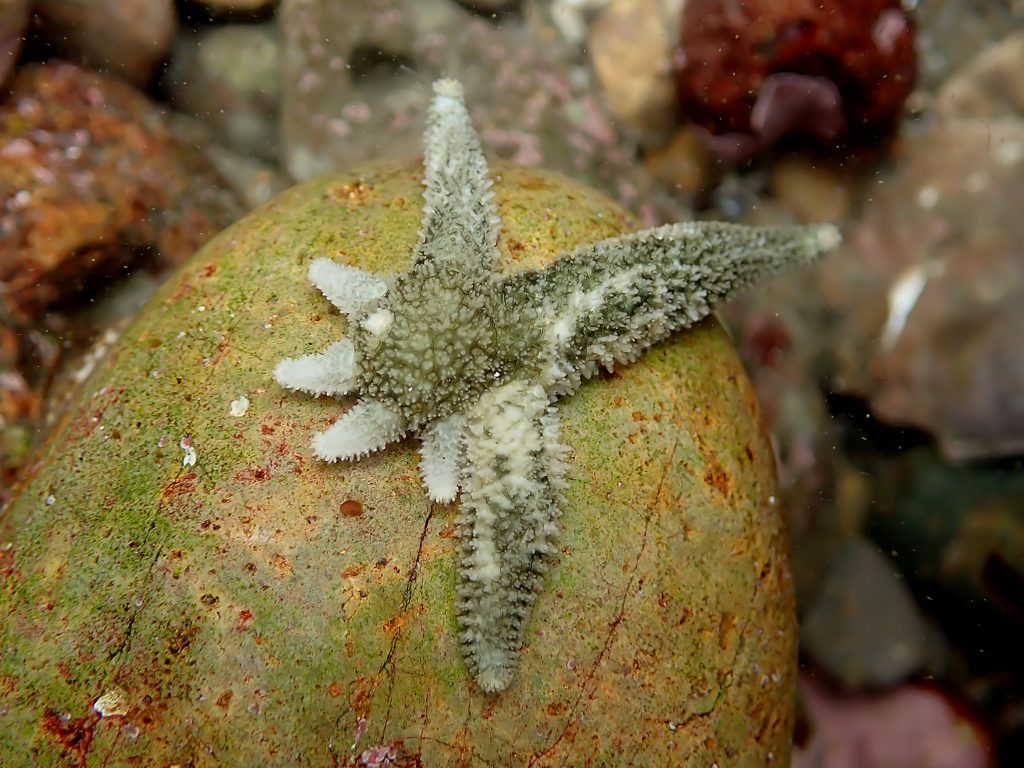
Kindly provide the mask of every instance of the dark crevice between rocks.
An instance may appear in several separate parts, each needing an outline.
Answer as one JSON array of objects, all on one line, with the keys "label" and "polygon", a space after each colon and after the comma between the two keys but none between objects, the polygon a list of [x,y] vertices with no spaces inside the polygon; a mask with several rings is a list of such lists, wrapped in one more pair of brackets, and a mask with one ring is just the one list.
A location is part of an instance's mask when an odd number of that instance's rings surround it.
[{"label": "dark crevice between rocks", "polygon": [[456,4],[472,14],[479,17],[495,26],[499,26],[511,21],[522,21],[524,18],[522,4],[519,0],[507,3],[495,10],[487,7],[487,3],[482,4],[471,0],[453,0]]},{"label": "dark crevice between rocks", "polygon": [[414,59],[400,52],[390,51],[374,46],[356,46],[352,51],[348,63],[353,82],[358,89],[365,93],[376,93],[380,91],[386,91],[390,82],[417,71],[417,64]]},{"label": "dark crevice between rocks", "polygon": [[246,9],[225,7],[218,9],[197,0],[177,0],[178,16],[181,26],[194,31],[206,27],[226,22],[237,23],[247,23],[265,21],[273,18],[277,8],[277,3],[269,3],[260,7],[255,7]]},{"label": "dark crevice between rocks", "polygon": [[[890,555],[917,599],[918,606],[941,627],[942,633],[955,649],[957,686],[972,678],[988,678],[988,689],[972,703],[989,723],[1018,692],[1024,678],[1024,657],[1018,652],[1024,640],[1024,614],[1019,597],[1024,591],[1024,565],[1012,558],[1014,534],[1024,516],[1024,457],[1004,456],[955,462],[943,457],[931,435],[913,427],[888,425],[873,417],[866,399],[832,393],[826,399],[838,437],[837,450],[870,481],[871,495],[863,532],[881,549]],[[798,737],[808,740],[807,726],[798,719]],[[1006,747],[1016,756],[1021,745]],[[971,552],[971,558],[958,557],[957,552]]]},{"label": "dark crevice between rocks", "polygon": [[927,432],[911,426],[895,426],[884,423],[871,414],[868,402],[864,398],[833,392],[825,392],[826,404],[833,423],[838,427],[841,445],[836,447],[853,456],[890,456],[933,444]]}]

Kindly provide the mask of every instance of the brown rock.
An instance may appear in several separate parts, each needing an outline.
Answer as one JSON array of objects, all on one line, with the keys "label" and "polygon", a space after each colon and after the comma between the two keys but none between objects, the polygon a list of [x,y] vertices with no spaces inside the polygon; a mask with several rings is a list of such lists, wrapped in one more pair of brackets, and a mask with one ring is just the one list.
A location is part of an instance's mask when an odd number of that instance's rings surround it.
[{"label": "brown rock", "polygon": [[213,16],[231,15],[238,15],[265,14],[273,11],[279,0],[194,0],[197,4],[207,10]]},{"label": "brown rock", "polygon": [[692,126],[683,126],[674,133],[668,143],[653,151],[648,152],[645,157],[645,166],[649,173],[668,184],[675,189],[686,194],[695,195],[705,190],[711,179],[713,161],[707,148]]},{"label": "brown rock", "polygon": [[29,20],[29,13],[28,0],[0,0],[0,84],[4,83],[12,70],[21,50],[26,28]]},{"label": "brown rock", "polygon": [[642,139],[655,139],[665,135],[675,121],[675,96],[671,62],[672,49],[668,30],[673,26],[665,17],[660,0],[613,0],[600,14],[590,28],[587,47],[594,70],[603,88],[606,103],[613,116],[628,129]]},{"label": "brown rock", "polygon": [[173,0],[34,0],[33,9],[40,19],[40,36],[62,56],[96,69],[115,73],[137,84],[147,83],[169,51],[177,29],[177,17]]},{"label": "brown rock", "polygon": [[771,189],[783,206],[804,223],[840,222],[846,219],[850,205],[850,180],[842,175],[839,169],[821,161],[816,162],[802,156],[794,155],[779,161],[772,170]]},{"label": "brown rock", "polygon": [[943,115],[949,117],[987,118],[1015,113],[1024,115],[1024,29],[1009,35],[997,44],[984,49],[978,56],[945,81],[936,95],[936,108]]},{"label": "brown rock", "polygon": [[0,198],[9,202],[0,216],[0,302],[3,310],[19,322],[28,322],[58,302],[77,296],[84,288],[118,276],[144,252],[154,248],[161,264],[171,265],[179,263],[240,211],[238,206],[205,161],[180,145],[157,107],[123,83],[64,63],[29,67],[15,77],[10,94],[0,107]]}]

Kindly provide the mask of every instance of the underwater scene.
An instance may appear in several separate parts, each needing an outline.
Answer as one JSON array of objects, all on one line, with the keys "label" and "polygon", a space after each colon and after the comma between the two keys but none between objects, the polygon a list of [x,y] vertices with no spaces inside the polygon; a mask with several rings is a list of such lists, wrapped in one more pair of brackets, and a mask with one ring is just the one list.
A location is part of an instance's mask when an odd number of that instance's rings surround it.
[{"label": "underwater scene", "polygon": [[0,0],[0,767],[362,767],[992,768],[1024,764],[1024,4],[1021,0]]}]

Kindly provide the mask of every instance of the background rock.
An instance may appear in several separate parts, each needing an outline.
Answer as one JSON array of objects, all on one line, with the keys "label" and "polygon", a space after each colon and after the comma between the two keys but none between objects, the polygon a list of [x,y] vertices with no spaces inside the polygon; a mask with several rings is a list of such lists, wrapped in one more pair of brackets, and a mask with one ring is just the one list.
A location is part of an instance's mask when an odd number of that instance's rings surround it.
[{"label": "background rock", "polygon": [[0,106],[0,198],[9,201],[0,218],[0,300],[9,318],[28,323],[56,304],[86,297],[85,286],[95,287],[121,274],[151,248],[162,264],[175,265],[184,260],[195,248],[240,213],[240,207],[200,154],[178,144],[160,109],[121,81],[62,63],[25,68],[14,80],[8,97]]},{"label": "background rock", "polygon": [[141,86],[148,83],[169,52],[177,30],[177,15],[173,0],[33,0],[32,10],[39,18],[37,31],[41,38],[57,55],[96,69],[113,73]]},{"label": "background rock", "polygon": [[1024,21],[1024,4],[1019,0],[976,0],[967,3],[918,1],[914,3],[914,15],[918,31],[918,48],[920,63],[921,85],[930,90],[935,89],[953,73],[977,55],[995,44],[1006,35],[1007,31],[1020,26]]},{"label": "background rock", "polygon": [[683,9],[677,82],[682,115],[706,130],[710,148],[727,160],[742,161],[787,138],[841,157],[857,151],[877,152],[883,139],[895,130],[916,75],[913,25],[899,0],[860,0],[856,2],[798,0],[784,3],[756,0],[740,3],[724,3],[717,0],[688,0]]},{"label": "background rock", "polygon": [[672,73],[672,55],[674,44],[668,32],[674,25],[665,17],[661,0],[615,0],[605,6],[589,29],[587,47],[593,67],[603,89],[605,102],[612,115],[630,132],[642,140],[652,144],[664,139],[675,121],[675,91]]},{"label": "background rock", "polygon": [[283,164],[298,180],[374,158],[408,156],[418,144],[431,81],[442,74],[461,79],[487,154],[522,165],[558,170],[606,191],[624,205],[637,207],[645,200],[644,221],[654,221],[658,207],[681,214],[679,203],[654,194],[649,180],[633,161],[633,154],[602,107],[599,91],[590,80],[581,50],[558,39],[539,39],[530,25],[510,17],[498,27],[446,0],[387,0],[353,7],[324,0],[285,0],[281,7],[280,20],[285,49],[284,111],[282,116]]},{"label": "background rock", "polygon": [[271,23],[260,25],[230,25],[208,28],[178,38],[171,63],[162,80],[174,106],[203,120],[215,128],[222,142],[237,152],[267,159],[276,158],[278,141],[278,117],[281,95],[281,53],[276,24]]},{"label": "background rock", "polygon": [[1013,654],[1024,642],[1024,616],[1019,597],[1024,580],[1024,473],[1019,459],[1004,465],[950,466],[931,450],[922,447],[883,462],[865,455],[861,467],[876,478],[875,497],[865,529],[889,552],[919,596],[923,596],[948,635],[977,669],[998,676],[992,687],[1002,689],[1024,676],[1024,666]]},{"label": "background rock", "polygon": [[837,299],[847,324],[839,359],[839,375],[846,386],[869,395],[875,413],[890,423],[915,425],[932,433],[950,458],[990,457],[1024,451],[1024,403],[1013,394],[1024,390],[1024,354],[1011,328],[1019,327],[1021,299],[1024,294],[1024,260],[1017,244],[1024,238],[1024,223],[1015,200],[1024,199],[1024,120],[1007,119],[985,123],[946,121],[909,142],[898,169],[879,189],[849,237],[852,258],[833,260],[823,271],[830,285],[822,290]]},{"label": "background rock", "polygon": [[0,86],[6,83],[8,77],[12,71],[20,53],[29,20],[29,0],[0,0]]},{"label": "background rock", "polygon": [[913,673],[926,668],[933,673],[938,671],[937,637],[920,615],[909,590],[902,580],[894,564],[880,553],[876,546],[856,535],[846,540],[832,559],[813,604],[804,615],[801,624],[801,645],[804,651],[828,673],[849,689],[884,687],[904,681]]},{"label": "background rock", "polygon": [[1024,116],[1024,29],[1020,29],[983,50],[977,56],[944,82],[937,92],[935,99],[937,111],[944,117],[985,119],[1010,115]]},{"label": "background rock", "polygon": [[935,690],[922,687],[904,687],[892,693],[868,697],[848,697],[832,695],[812,680],[806,678],[801,681],[801,702],[806,713],[810,734],[807,742],[795,751],[792,768],[987,768],[991,762],[987,736],[979,726],[963,714],[960,703]]},{"label": "background rock", "polygon": [[517,8],[520,4],[521,0],[455,0],[462,5],[470,9],[483,13],[503,13]]},{"label": "background rock", "polygon": [[214,16],[233,16],[270,13],[278,5],[278,0],[191,0],[192,3],[202,8]]}]

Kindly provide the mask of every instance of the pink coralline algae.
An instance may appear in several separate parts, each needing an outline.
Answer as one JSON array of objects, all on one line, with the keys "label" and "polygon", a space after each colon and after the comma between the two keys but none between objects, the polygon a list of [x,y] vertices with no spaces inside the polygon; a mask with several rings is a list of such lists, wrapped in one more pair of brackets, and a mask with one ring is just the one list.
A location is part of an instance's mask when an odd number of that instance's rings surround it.
[{"label": "pink coralline algae", "polygon": [[392,746],[379,746],[368,749],[361,753],[360,758],[360,765],[366,768],[381,768],[394,762],[398,756],[397,750]]},{"label": "pink coralline algae", "polygon": [[682,115],[702,128],[711,150],[727,160],[742,161],[782,140],[797,140],[833,154],[853,154],[878,145],[894,131],[905,100],[914,85],[916,74],[913,24],[898,0],[689,0],[683,15],[677,83]]}]

